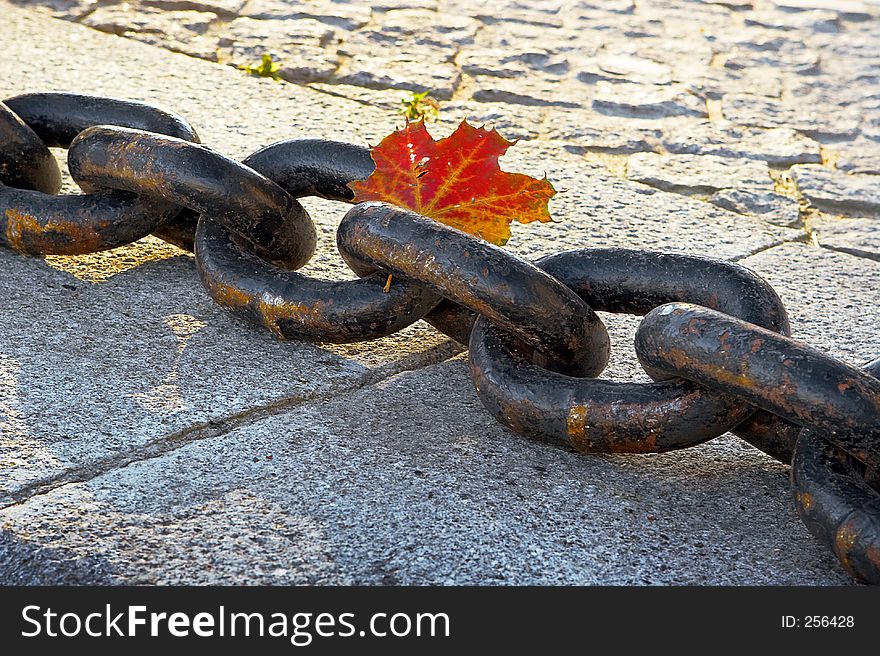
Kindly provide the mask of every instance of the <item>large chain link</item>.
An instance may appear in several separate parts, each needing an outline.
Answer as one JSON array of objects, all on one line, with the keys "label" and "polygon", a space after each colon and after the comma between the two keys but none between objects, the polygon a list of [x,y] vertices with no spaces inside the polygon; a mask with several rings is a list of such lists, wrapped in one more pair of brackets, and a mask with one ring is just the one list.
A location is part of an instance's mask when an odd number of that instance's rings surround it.
[{"label": "large chain link", "polygon": [[[476,238],[407,210],[382,203],[360,203],[347,212],[336,233],[340,255],[360,278],[342,282],[315,279],[296,272],[315,252],[317,230],[297,198],[312,196],[348,203],[354,198],[346,183],[368,177],[374,167],[367,148],[319,139],[287,140],[265,147],[239,163],[201,145],[194,129],[181,117],[146,104],[63,93],[19,95],[0,104],[0,244],[29,255],[86,253],[113,248],[151,234],[195,253],[198,272],[211,297],[227,309],[288,339],[347,342],[383,337],[422,319],[469,347],[471,372],[480,400],[497,420],[520,434],[592,452],[660,452],[691,446],[731,431],[790,467],[797,510],[810,531],[836,554],[843,566],[859,581],[880,582],[880,358],[859,370],[790,338],[786,309],[772,288],[749,269],[717,259],[621,249],[583,249],[556,254],[531,263]],[[655,383],[639,384],[597,379],[610,357],[609,335],[595,311],[643,314],[634,345],[640,362]],[[85,194],[57,196],[62,178],[49,146],[68,148],[69,169]]]}]

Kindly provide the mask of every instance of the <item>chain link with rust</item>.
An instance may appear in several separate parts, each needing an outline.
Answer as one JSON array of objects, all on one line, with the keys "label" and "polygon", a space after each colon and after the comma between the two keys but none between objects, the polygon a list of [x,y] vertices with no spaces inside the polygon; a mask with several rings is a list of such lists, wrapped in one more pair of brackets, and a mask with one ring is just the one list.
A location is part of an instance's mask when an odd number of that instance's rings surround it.
[{"label": "chain link with rust", "polygon": [[[497,420],[517,433],[592,453],[661,452],[695,445],[730,431],[789,465],[797,510],[809,529],[857,580],[880,584],[880,358],[859,370],[790,338],[787,312],[773,288],[743,266],[711,258],[621,249],[581,249],[548,256],[533,264],[481,240],[402,208],[375,202],[356,205],[344,216],[337,232],[337,249],[359,279],[339,282],[311,278],[295,271],[307,262],[316,248],[316,228],[297,198],[312,196],[352,203],[348,182],[368,177],[375,167],[367,148],[321,139],[287,140],[265,147],[238,163],[201,145],[194,129],[179,116],[142,103],[64,93],[21,94],[0,104],[0,243],[25,255],[80,254],[114,248],[152,234],[194,253],[197,269],[208,293],[218,304],[286,339],[345,342],[380,338],[422,319],[469,347],[471,373],[480,401]],[[622,383],[599,379],[610,353],[609,335],[595,311],[644,315],[635,339],[636,354],[653,383]],[[58,196],[62,174],[48,147],[67,147],[70,172],[85,194]]]}]

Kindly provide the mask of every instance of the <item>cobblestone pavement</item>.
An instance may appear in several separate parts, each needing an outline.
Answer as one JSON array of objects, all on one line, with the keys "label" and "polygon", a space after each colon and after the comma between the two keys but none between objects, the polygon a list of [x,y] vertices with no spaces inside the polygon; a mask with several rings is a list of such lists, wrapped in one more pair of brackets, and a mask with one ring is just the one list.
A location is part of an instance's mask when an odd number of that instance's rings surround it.
[{"label": "cobblestone pavement", "polygon": [[269,53],[280,65],[280,75],[288,81],[375,104],[395,105],[402,90],[425,91],[444,101],[443,116],[493,123],[508,137],[556,140],[572,152],[601,161],[617,174],[668,191],[694,196],[737,213],[755,215],[778,225],[803,226],[830,247],[877,255],[877,237],[869,223],[827,221],[824,214],[862,217],[880,213],[880,187],[871,176],[880,172],[880,2],[853,0],[592,0],[500,0],[489,5],[459,0],[384,0],[370,4],[313,0],[151,0],[13,0],[53,12],[55,16],[201,58],[233,65],[250,65]]},{"label": "cobblestone pavement", "polygon": [[[684,451],[655,455],[587,456],[516,436],[496,423],[479,404],[459,348],[421,322],[393,337],[351,346],[285,343],[219,309],[200,286],[192,257],[153,238],[91,257],[31,259],[0,248],[0,580],[11,583],[197,583],[844,584],[852,581],[795,516],[785,467],[730,435]],[[443,100],[437,132],[445,135],[464,115],[523,140],[504,157],[504,168],[549,177],[562,192],[550,204],[559,222],[516,229],[507,248],[528,258],[582,246],[626,246],[711,255],[740,262],[767,278],[787,305],[796,337],[856,365],[878,356],[880,258],[880,3],[853,0],[509,2],[486,4],[424,0],[377,2],[371,8],[326,0],[149,0],[121,3],[86,0],[0,0],[0,98],[29,91],[59,89],[145,100],[182,113],[210,147],[239,159],[282,138],[313,135],[372,144],[401,123],[396,108],[405,90],[429,89]],[[334,279],[351,278],[332,246],[341,206],[308,199],[322,241],[306,272]],[[636,317],[605,315],[614,345],[608,378],[646,381],[631,350]],[[272,82],[214,62],[254,64],[264,52],[275,55],[288,82]]]}]

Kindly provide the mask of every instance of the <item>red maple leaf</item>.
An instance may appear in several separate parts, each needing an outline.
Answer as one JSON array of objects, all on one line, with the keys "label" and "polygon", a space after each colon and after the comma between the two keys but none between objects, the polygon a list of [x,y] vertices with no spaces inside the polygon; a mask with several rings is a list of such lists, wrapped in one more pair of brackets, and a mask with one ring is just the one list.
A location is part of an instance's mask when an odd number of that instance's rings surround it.
[{"label": "red maple leaf", "polygon": [[376,168],[367,180],[350,182],[349,186],[355,193],[354,203],[379,200],[407,208],[498,245],[505,244],[510,237],[510,223],[514,220],[524,223],[552,221],[547,202],[557,192],[546,178],[541,180],[523,174],[502,172],[498,159],[514,144],[502,137],[493,129],[475,128],[464,120],[450,136],[436,141],[430,136],[423,121],[411,123],[385,138],[370,151]]}]

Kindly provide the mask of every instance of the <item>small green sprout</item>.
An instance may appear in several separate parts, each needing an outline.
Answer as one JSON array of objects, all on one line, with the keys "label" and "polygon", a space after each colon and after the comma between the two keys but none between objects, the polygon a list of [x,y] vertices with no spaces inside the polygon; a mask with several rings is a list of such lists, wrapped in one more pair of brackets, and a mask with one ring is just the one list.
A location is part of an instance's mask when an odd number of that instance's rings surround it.
[{"label": "small green sprout", "polygon": [[281,80],[280,75],[278,72],[280,67],[279,63],[273,60],[272,55],[263,53],[261,57],[261,62],[256,65],[243,65],[238,67],[250,74],[262,77],[267,77],[276,80]]},{"label": "small green sprout", "polygon": [[401,100],[400,107],[398,111],[408,119],[413,121],[422,120],[430,121],[435,120],[438,116],[440,108],[440,104],[436,99],[429,95],[429,91],[418,93],[411,93]]}]

